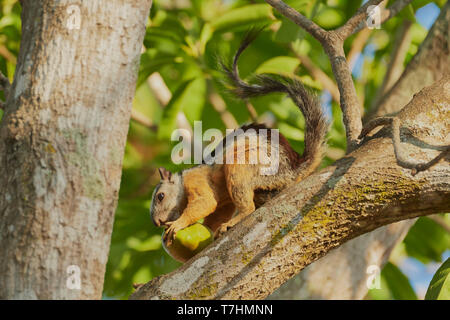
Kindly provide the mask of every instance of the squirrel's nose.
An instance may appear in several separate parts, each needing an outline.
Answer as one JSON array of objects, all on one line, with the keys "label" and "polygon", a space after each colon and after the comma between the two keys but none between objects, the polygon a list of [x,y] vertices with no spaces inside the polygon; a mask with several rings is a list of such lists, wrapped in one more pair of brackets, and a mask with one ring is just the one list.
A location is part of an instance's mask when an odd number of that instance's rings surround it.
[{"label": "squirrel's nose", "polygon": [[152,217],[153,222],[155,226],[159,227],[161,226],[162,222],[160,219],[156,219]]}]

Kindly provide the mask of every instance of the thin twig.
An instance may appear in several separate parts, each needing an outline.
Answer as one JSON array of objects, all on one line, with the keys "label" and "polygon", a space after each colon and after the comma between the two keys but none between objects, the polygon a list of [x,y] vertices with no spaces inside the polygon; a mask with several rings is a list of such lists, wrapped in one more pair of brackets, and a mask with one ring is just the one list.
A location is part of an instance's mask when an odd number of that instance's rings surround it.
[{"label": "thin twig", "polygon": [[325,41],[326,36],[327,32],[312,21],[304,16],[293,8],[286,4],[282,1],[278,0],[266,0],[266,2],[276,9],[280,13],[304,29],[308,32],[315,38],[321,42]]},{"label": "thin twig", "polygon": [[147,83],[161,106],[164,107],[168,104],[172,96],[172,95],[169,89],[161,76],[158,72],[153,72],[147,79]]},{"label": "thin twig", "polygon": [[255,108],[251,103],[251,102],[247,100],[245,103],[246,103],[246,107],[249,113],[249,115],[251,119],[253,122],[257,122],[258,120],[258,115]]},{"label": "thin twig", "polygon": [[14,65],[17,63],[17,59],[14,55],[14,54],[10,52],[6,46],[2,45],[0,47],[0,56],[4,57],[5,59]]},{"label": "thin twig", "polygon": [[289,46],[290,50],[294,53],[301,62],[301,63],[308,71],[316,81],[320,82],[325,90],[329,91],[333,99],[334,100],[339,103],[340,99],[340,95],[339,90],[336,84],[328,75],[315,65],[311,59],[308,56],[297,53],[291,44]]},{"label": "thin twig", "polygon": [[[380,24],[382,24],[396,15],[405,7],[413,1],[411,0],[398,0],[392,4],[389,8],[381,10],[381,19]],[[364,20],[355,28],[349,36],[353,34],[358,32],[367,27],[367,25],[366,20]]]},{"label": "thin twig", "polygon": [[[354,67],[357,59],[357,58],[363,50],[373,30],[369,29],[365,29],[358,33],[352,43],[352,46],[347,56],[347,60],[349,61],[349,66],[352,71]],[[380,9],[384,9],[387,4],[387,1],[384,1],[379,4]]]},{"label": "thin twig", "polygon": [[336,31],[340,36],[343,40],[347,38],[354,33],[356,28],[362,23],[366,24],[366,20],[368,15],[368,8],[371,6],[375,6],[381,3],[384,0],[369,0],[362,6],[358,10],[353,17],[350,18],[343,26],[339,27]]},{"label": "thin twig", "polygon": [[[155,96],[161,107],[164,108],[168,104],[172,97],[172,93],[171,92],[164,81],[164,80],[159,73],[155,72],[147,79],[147,83],[149,86],[152,92]],[[188,130],[192,137],[193,131],[192,127],[190,124],[184,113],[185,112],[180,111],[177,115],[176,120],[177,126],[178,128]]]},{"label": "thin twig", "polygon": [[146,127],[147,127],[153,131],[157,131],[157,126],[154,124],[152,122],[149,118],[142,113],[134,109],[132,109],[131,114],[131,119],[136,122]]},{"label": "thin twig", "polygon": [[392,139],[394,148],[394,152],[399,166],[412,170],[412,175],[414,175],[421,171],[424,171],[430,168],[436,164],[442,159],[450,155],[450,146],[446,146],[444,150],[437,156],[431,160],[425,163],[420,163],[416,161],[411,161],[407,155],[406,156],[401,147],[400,130],[400,119],[396,117],[379,117],[381,118],[376,118],[369,122],[363,129],[359,138],[361,139],[374,129],[379,126],[390,126],[391,128]]},{"label": "thin twig", "polygon": [[340,105],[343,115],[343,121],[346,129],[347,149],[347,153],[352,151],[359,145],[358,137],[362,129],[361,110],[359,101],[353,81],[352,75],[347,62],[343,48],[343,43],[336,39],[332,44],[325,48],[330,60],[332,68],[340,93]]},{"label": "thin twig", "polygon": [[234,129],[238,127],[238,123],[232,114],[227,110],[226,105],[226,104],[221,97],[217,93],[213,92],[211,92],[208,97],[209,100],[214,109],[218,112],[223,122],[228,129]]}]

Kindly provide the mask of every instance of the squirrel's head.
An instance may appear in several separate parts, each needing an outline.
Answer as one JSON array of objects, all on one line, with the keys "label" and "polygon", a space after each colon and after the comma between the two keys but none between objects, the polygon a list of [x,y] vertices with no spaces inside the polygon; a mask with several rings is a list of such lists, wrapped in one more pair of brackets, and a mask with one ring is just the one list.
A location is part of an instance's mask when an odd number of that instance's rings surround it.
[{"label": "squirrel's head", "polygon": [[160,183],[155,188],[152,197],[152,202],[150,212],[153,222],[157,227],[162,226],[169,222],[177,220],[179,218],[187,203],[184,190],[181,173],[173,173],[161,167],[159,171],[161,178]]}]

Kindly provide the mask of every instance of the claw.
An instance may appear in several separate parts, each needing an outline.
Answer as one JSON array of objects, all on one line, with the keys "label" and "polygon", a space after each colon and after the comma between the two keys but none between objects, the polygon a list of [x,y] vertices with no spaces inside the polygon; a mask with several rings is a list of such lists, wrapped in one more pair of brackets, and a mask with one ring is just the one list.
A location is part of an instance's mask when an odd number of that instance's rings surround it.
[{"label": "claw", "polygon": [[182,228],[177,227],[177,225],[172,222],[165,223],[168,227],[165,232],[163,239],[165,243],[169,246],[172,244],[177,232]]},{"label": "claw", "polygon": [[214,235],[214,237],[215,239],[220,237],[232,227],[233,227],[233,225],[229,223],[223,223],[216,231]]}]

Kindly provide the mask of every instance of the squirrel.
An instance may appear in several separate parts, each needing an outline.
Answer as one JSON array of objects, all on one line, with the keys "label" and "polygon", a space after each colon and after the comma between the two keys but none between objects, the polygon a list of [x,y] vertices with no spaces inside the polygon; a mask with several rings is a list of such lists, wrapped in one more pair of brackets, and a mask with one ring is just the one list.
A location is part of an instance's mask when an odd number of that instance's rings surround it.
[{"label": "squirrel", "polygon": [[[161,180],[153,192],[150,212],[154,224],[159,227],[165,226],[164,240],[170,245],[176,233],[203,218],[203,224],[210,228],[218,237],[254,211],[260,205],[286,187],[302,180],[314,172],[322,160],[328,124],[317,98],[306,90],[298,80],[282,76],[266,75],[255,76],[255,83],[248,84],[239,77],[237,64],[240,55],[256,37],[256,32],[251,32],[245,37],[235,55],[232,66],[221,65],[231,87],[231,91],[240,98],[245,99],[275,92],[286,93],[300,109],[305,119],[304,151],[302,155],[293,150],[284,136],[280,132],[277,145],[279,153],[278,173],[271,175],[264,175],[260,173],[261,164],[239,163],[225,163],[201,164],[174,174],[164,168],[159,168]],[[267,129],[266,125],[253,123],[239,128],[246,133],[252,128],[261,133],[260,129]],[[250,157],[252,153],[261,151],[261,144],[255,149],[248,148],[246,143],[245,156]],[[230,148],[223,143],[218,145],[224,148],[226,153],[236,153],[236,147]],[[269,133],[267,139],[269,145],[273,142]]]}]

